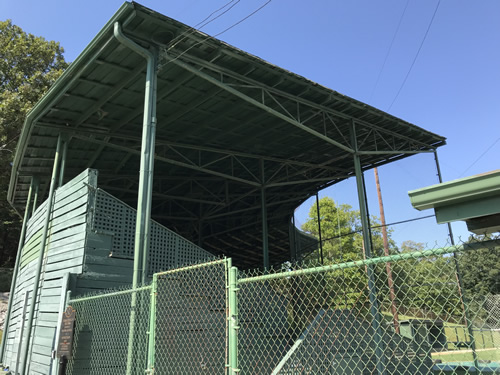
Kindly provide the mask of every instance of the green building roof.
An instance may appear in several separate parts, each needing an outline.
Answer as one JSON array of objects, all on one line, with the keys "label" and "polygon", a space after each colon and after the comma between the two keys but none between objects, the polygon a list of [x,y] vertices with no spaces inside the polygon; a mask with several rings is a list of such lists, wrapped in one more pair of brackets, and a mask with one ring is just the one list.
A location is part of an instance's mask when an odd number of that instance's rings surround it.
[{"label": "green building roof", "polygon": [[500,170],[494,171],[427,187],[415,190],[409,192],[411,203],[416,209],[421,210],[432,208],[434,209],[436,217],[438,223],[445,223],[462,220],[467,222],[468,229],[477,234],[482,234],[500,231]]},{"label": "green building roof", "polygon": [[135,208],[137,195],[146,67],[144,58],[122,44],[113,36],[113,25],[118,22],[126,36],[143,47],[159,51],[157,99],[157,122],[152,217],[195,242],[202,236],[204,248],[216,253],[224,253],[253,265],[261,251],[261,188],[265,186],[268,217],[271,263],[278,263],[288,258],[290,220],[294,209],[317,191],[354,175],[353,153],[360,155],[363,171],[419,152],[429,152],[446,143],[444,138],[285,70],[136,3],[125,3],[116,13],[30,113],[23,127],[14,161],[8,196],[9,201],[19,212],[24,209],[31,176],[38,175],[42,193],[48,189],[57,138],[61,132],[69,139],[65,178],[70,179],[87,168],[98,169],[100,186]]}]

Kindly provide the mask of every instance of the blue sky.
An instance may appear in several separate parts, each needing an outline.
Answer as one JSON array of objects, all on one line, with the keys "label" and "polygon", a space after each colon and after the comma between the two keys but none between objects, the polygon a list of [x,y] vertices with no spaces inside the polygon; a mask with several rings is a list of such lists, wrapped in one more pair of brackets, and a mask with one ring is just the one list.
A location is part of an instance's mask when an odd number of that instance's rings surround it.
[{"label": "blue sky", "polygon": [[[381,1],[361,0],[342,1],[309,0],[272,0],[267,6],[245,21],[218,37],[235,46],[344,94],[369,104],[447,138],[447,145],[438,150],[444,181],[498,169],[500,157],[500,24],[500,0],[465,1],[461,0],[390,0]],[[2,0],[0,4],[0,20],[9,18],[28,32],[61,42],[67,61],[73,61],[118,8],[123,1]],[[387,223],[428,215],[430,211],[418,212],[411,207],[407,191],[438,183],[432,154],[416,156],[379,168]],[[143,0],[143,4],[159,12],[193,26],[230,0],[189,0],[149,1]],[[399,245],[404,239],[424,242],[431,246],[445,244],[447,231],[444,225],[438,225],[433,218],[393,227],[393,237]],[[264,4],[266,0],[241,0],[226,14],[201,30],[209,34],[217,34]],[[329,195],[337,201],[357,207],[355,181],[347,181],[321,192],[320,196]],[[371,214],[379,215],[373,171],[365,174]],[[438,8],[431,27],[405,84],[401,87],[418,51],[438,3]],[[296,210],[297,222],[305,222],[311,201]],[[457,236],[467,236],[465,225],[460,223],[453,225]],[[385,64],[385,60],[405,7],[404,16]]]}]

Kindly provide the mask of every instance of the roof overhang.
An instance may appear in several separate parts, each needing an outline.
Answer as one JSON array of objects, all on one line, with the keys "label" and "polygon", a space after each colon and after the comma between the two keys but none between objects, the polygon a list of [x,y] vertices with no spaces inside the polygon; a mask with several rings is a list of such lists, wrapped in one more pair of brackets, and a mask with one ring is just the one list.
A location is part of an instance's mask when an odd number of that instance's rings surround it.
[{"label": "roof overhang", "polygon": [[31,176],[38,175],[43,188],[48,186],[57,137],[61,132],[70,140],[65,175],[69,179],[88,167],[98,169],[101,187],[135,207],[140,152],[146,64],[142,57],[118,42],[113,35],[113,26],[118,21],[126,36],[145,48],[158,49],[160,58],[158,79],[156,148],[152,216],[191,240],[197,232],[203,232],[204,245],[220,252],[237,243],[234,251],[251,256],[259,252],[260,190],[265,185],[267,199],[271,242],[275,238],[270,256],[277,262],[285,259],[285,243],[277,238],[288,238],[288,225],[293,209],[317,191],[354,175],[353,153],[359,153],[364,170],[422,152],[431,152],[446,142],[444,138],[269,63],[136,3],[125,3],[28,115],[19,140],[8,193],[8,201],[20,212],[24,209]]},{"label": "roof overhang", "polygon": [[460,179],[415,190],[409,192],[411,203],[416,209],[421,210],[433,208],[435,212],[437,222],[441,224],[460,220],[467,221],[468,226],[470,231],[479,234],[490,233],[500,230],[500,170]]}]

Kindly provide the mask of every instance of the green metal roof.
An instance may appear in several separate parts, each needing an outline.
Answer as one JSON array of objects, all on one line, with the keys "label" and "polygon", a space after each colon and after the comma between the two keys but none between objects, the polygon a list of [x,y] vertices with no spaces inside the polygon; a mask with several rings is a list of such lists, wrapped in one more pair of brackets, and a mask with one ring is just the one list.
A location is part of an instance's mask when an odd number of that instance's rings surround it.
[{"label": "green metal roof", "polygon": [[[431,186],[408,192],[412,205],[419,210],[423,210],[433,208],[435,211],[437,223],[444,223],[461,220],[466,220],[470,230],[478,234],[500,230],[500,170],[490,172]],[[481,220],[476,220],[479,218],[484,218]]]},{"label": "green metal roof", "polygon": [[[127,36],[146,48],[159,47],[160,53],[157,112],[157,136],[152,217],[194,241],[201,227],[204,247],[216,253],[225,253],[250,266],[260,262],[260,188],[262,181],[260,166],[264,163],[270,233],[269,237],[271,264],[288,259],[288,227],[293,209],[317,191],[354,175],[352,153],[359,152],[364,170],[420,152],[432,150],[446,143],[444,138],[269,63],[136,3],[125,3],[30,113],[23,128],[14,161],[8,199],[17,210],[23,211],[31,175],[39,175],[43,188],[48,186],[58,133],[63,132],[70,138],[66,174],[68,180],[88,167],[99,169],[100,186],[131,205],[136,206],[146,66],[144,59],[118,42],[113,35],[113,23],[119,22]],[[354,135],[359,148],[354,150]]]}]

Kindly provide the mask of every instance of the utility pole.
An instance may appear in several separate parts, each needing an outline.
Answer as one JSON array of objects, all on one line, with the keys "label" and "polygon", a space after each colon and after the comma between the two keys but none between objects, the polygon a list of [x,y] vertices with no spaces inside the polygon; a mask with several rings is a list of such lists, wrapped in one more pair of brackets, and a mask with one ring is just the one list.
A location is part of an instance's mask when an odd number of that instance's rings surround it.
[{"label": "utility pole", "polygon": [[[380,212],[380,216],[382,229],[383,242],[384,246],[384,252],[385,256],[389,256],[389,248],[385,216],[380,185],[378,173],[378,170],[375,166],[374,170],[377,192]],[[396,299],[394,288],[392,273],[391,263],[386,261],[386,270],[388,278],[388,283],[390,294],[391,305],[391,309],[393,317],[393,322],[395,331],[398,335],[400,333],[399,324],[399,320],[397,308],[395,299]]]}]

